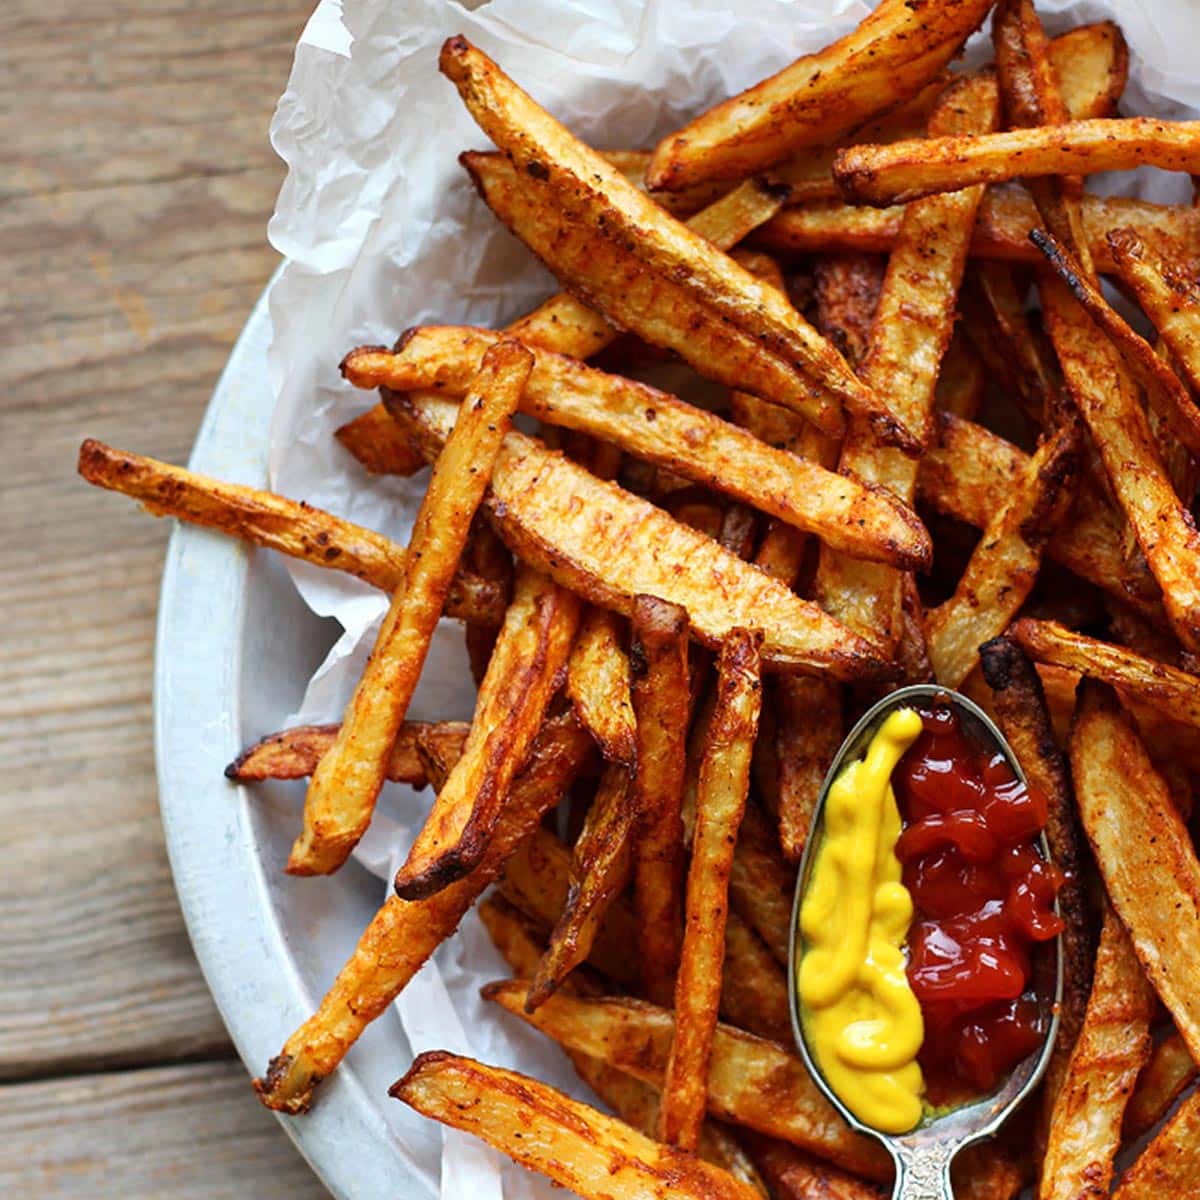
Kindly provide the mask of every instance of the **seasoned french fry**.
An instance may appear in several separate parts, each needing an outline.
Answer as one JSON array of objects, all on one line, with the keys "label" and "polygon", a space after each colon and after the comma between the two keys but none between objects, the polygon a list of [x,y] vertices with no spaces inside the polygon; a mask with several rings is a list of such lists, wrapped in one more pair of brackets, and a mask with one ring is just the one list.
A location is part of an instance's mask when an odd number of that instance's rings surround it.
[{"label": "seasoned french fry", "polygon": [[789,862],[798,863],[806,843],[819,790],[843,737],[842,699],[837,685],[819,678],[781,677],[775,681],[779,809],[779,835],[784,856]]},{"label": "seasoned french fry", "polygon": [[764,941],[780,964],[786,968],[788,961],[788,937],[795,873],[782,859],[778,851],[775,836],[768,821],[756,806],[748,804],[743,815],[729,883],[730,904]]},{"label": "seasoned french fry", "polygon": [[720,1012],[726,1023],[768,1039],[788,1045],[793,1037],[790,1016],[786,976],[765,944],[735,910],[731,908],[726,913],[724,966],[721,978]]},{"label": "seasoned french fry", "polygon": [[368,1024],[385,1010],[438,945],[453,933],[464,914],[495,878],[513,851],[537,828],[543,813],[556,804],[587,761],[592,741],[571,714],[548,722],[542,729],[481,862],[471,874],[426,900],[409,902],[392,895],[379,910],[317,1010],[290,1037],[255,1088],[265,1106],[290,1113],[308,1111],[314,1086],[333,1071]]},{"label": "seasoned french fry", "polygon": [[935,408],[966,419],[974,419],[982,402],[986,388],[986,378],[982,361],[960,328],[955,331],[941,365],[935,391]]},{"label": "seasoned french fry", "polygon": [[524,566],[519,569],[513,598],[479,691],[471,729],[461,757],[449,775],[395,879],[397,893],[407,899],[419,899],[467,872],[479,861],[506,801],[510,785],[542,723],[548,705],[557,687],[579,622],[578,599],[536,571]]},{"label": "seasoned french fry", "polygon": [[[754,244],[784,256],[817,253],[890,253],[899,237],[905,206],[874,209],[835,203],[820,203],[788,208],[771,219],[755,234]],[[1184,206],[1158,205],[1132,198],[1086,195],[1083,204],[1084,224],[1096,268],[1111,274],[1115,269],[1113,255],[1104,236],[1114,226],[1132,227],[1144,239],[1167,237],[1178,243],[1182,254],[1195,255],[1200,241],[1200,211]],[[1039,216],[1029,192],[1018,186],[990,187],[980,206],[968,251],[975,258],[1038,264],[1041,256],[1028,239],[1030,231],[1039,225]]]},{"label": "seasoned french fry", "polygon": [[1114,1194],[1115,1200],[1157,1200],[1165,1196],[1180,1197],[1195,1194],[1200,1185],[1200,1093],[1194,1093],[1182,1103],[1177,1111],[1124,1175]]},{"label": "seasoned french fry", "polygon": [[[298,726],[265,736],[242,752],[225,770],[226,777],[243,783],[271,779],[300,779],[311,775],[322,758],[334,744],[339,727],[332,725]],[[393,745],[386,770],[388,780],[406,783],[418,789],[430,784],[424,761],[418,751],[419,740],[430,739],[450,757],[460,754],[470,726],[463,722],[420,723],[404,721]]]},{"label": "seasoned french fry", "polygon": [[1031,591],[1040,565],[1041,547],[1069,505],[1080,436],[1077,424],[1073,422],[1048,437],[1034,454],[1006,504],[999,509],[989,523],[952,597],[930,613],[927,622],[930,655],[937,681],[956,688],[976,666],[979,646],[1004,631]]},{"label": "seasoned french fry", "polygon": [[[536,350],[535,365],[522,398],[522,411],[547,422],[586,432],[706,486],[712,486],[804,530],[853,555],[876,558],[908,568],[927,565],[930,549],[927,534],[913,513],[887,493],[832,474],[819,464],[765,445],[736,426],[653,387],[591,368],[567,357]],[[355,386],[368,388],[383,386],[402,391],[431,388],[455,398],[463,393],[487,348],[505,335],[466,327],[426,327],[407,331],[393,353],[369,346],[352,351],[342,362],[342,374]]]},{"label": "seasoned french fry", "polygon": [[[695,1156],[656,1143],[629,1126],[522,1074],[494,1068],[440,1050],[420,1054],[404,1077],[391,1087],[388,1093],[424,1115],[479,1136],[520,1163],[538,1171],[584,1197],[596,1200],[629,1200],[683,1198],[695,1200],[762,1200],[753,1187]],[[527,1136],[533,1128],[539,1136]]]},{"label": "seasoned french fry", "polygon": [[605,915],[615,898],[624,890],[631,876],[630,836],[635,816],[627,772],[622,766],[611,765],[605,770],[575,848],[573,877],[563,909],[549,937],[549,945],[532,978],[528,1003],[532,1010],[554,992],[571,971],[589,956]]},{"label": "seasoned french fry", "polygon": [[705,756],[701,765],[685,907],[685,928],[674,992],[675,1030],[665,1075],[660,1118],[660,1134],[664,1141],[695,1150],[704,1116],[708,1066],[720,1002],[729,878],[749,785],[751,759],[761,705],[760,635],[737,629],[725,640],[719,656],[716,706],[707,732]]},{"label": "seasoned french fry", "polygon": [[885,0],[853,32],[815,54],[802,57],[778,73],[706,112],[659,144],[646,175],[650,188],[673,191],[712,179],[740,179],[778,162],[801,147],[828,143],[886,109],[912,97],[943,69],[983,18],[989,5],[981,0],[950,0],[933,8],[916,9],[900,0]]},{"label": "seasoned french fry", "polygon": [[[220,481],[87,438],[80,447],[78,472],[87,482],[137,499],[154,515],[175,517],[323,567],[348,573],[379,589],[393,593],[403,580],[407,554],[405,548],[380,534],[316,508],[266,491]],[[470,621],[501,620],[505,602],[504,590],[460,566],[447,593],[445,614]]]},{"label": "seasoned french fry", "polygon": [[1135,117],[1073,121],[1065,124],[968,135],[933,137],[876,145],[858,145],[841,150],[834,159],[833,174],[843,196],[851,202],[881,206],[908,202],[925,196],[986,183],[998,183],[1022,177],[1070,174],[1090,174],[1110,170],[1127,170],[1146,165],[1182,172],[1200,172],[1200,135],[1191,123]]},{"label": "seasoned french fry", "polygon": [[[890,1178],[890,1162],[876,1143],[853,1132],[819,1091],[798,1056],[774,1043],[719,1023],[716,1029],[708,1078],[708,1106],[710,1114],[785,1140],[875,1180]],[[482,995],[534,1025],[567,1049],[591,1055],[651,1083],[662,1083],[675,1024],[671,1012],[643,1001],[620,998],[583,999],[558,993],[531,1015],[523,1010],[528,987],[516,980],[487,985]]]},{"label": "seasoned french fry", "polygon": [[304,811],[304,826],[291,851],[286,870],[293,875],[327,874],[339,869],[366,830],[385,777],[390,749],[405,716],[470,527],[533,364],[532,356],[516,342],[500,342],[487,350],[436,465],[414,525],[403,582],[396,590],[367,665],[346,710],[334,745],[320,761],[309,782]]},{"label": "seasoned french fry", "polygon": [[877,255],[859,254],[823,255],[814,266],[817,325],[857,370],[870,349],[871,331],[884,282],[886,263]]},{"label": "seasoned french fry", "polygon": [[582,723],[594,737],[607,760],[628,764],[633,761],[636,731],[631,695],[631,676],[629,659],[621,643],[617,616],[605,610],[593,608],[584,615],[568,663],[566,690]]},{"label": "seasoned french fry", "polygon": [[376,405],[365,413],[338,428],[334,435],[344,448],[350,453],[372,474],[393,474],[407,476],[415,474],[426,465],[424,458],[382,406]]},{"label": "seasoned french fry", "polygon": [[[835,678],[886,676],[892,669],[869,642],[846,629],[763,573],[671,519],[659,509],[596,477],[566,458],[546,451],[536,440],[513,431],[507,434],[486,502],[501,535],[516,552],[589,601],[630,616],[636,594],[658,595],[686,609],[694,636],[708,646],[717,646],[732,627],[764,628],[764,661],[779,669],[825,671]],[[411,418],[432,449],[446,436],[456,407],[449,401],[387,393],[387,403],[404,419]]]},{"label": "seasoned french fry", "polygon": [[1149,1021],[1153,1011],[1153,992],[1146,981],[1124,928],[1112,909],[1106,906],[1092,989],[1084,1020],[1053,1106],[1038,1193],[1039,1200],[1071,1200],[1107,1194],[1120,1141],[1122,1116],[1137,1075],[1150,1052]]},{"label": "seasoned french fry", "polygon": [[1071,743],[1071,760],[1081,818],[1113,905],[1129,933],[1134,950],[1194,1057],[1200,1057],[1200,986],[1196,985],[1200,959],[1200,869],[1190,836],[1138,734],[1106,685],[1088,679],[1081,684]]},{"label": "seasoned french fry", "polygon": [[823,1200],[884,1200],[885,1192],[881,1187],[821,1160],[785,1142],[748,1132],[744,1136],[752,1157],[769,1184],[777,1200],[813,1200],[817,1196]]},{"label": "seasoned french fry", "polygon": [[633,618],[633,704],[637,719],[633,790],[636,832],[633,854],[638,956],[643,994],[658,1004],[669,1004],[673,998],[683,936],[683,869],[685,848],[681,808],[684,780],[689,703],[687,616],[679,607],[649,595],[636,597]]},{"label": "seasoned french fry", "polygon": [[1136,1140],[1160,1121],[1167,1113],[1176,1099],[1200,1072],[1186,1045],[1176,1030],[1172,1030],[1155,1044],[1145,1065],[1139,1075],[1124,1115],[1123,1136],[1126,1141]]}]

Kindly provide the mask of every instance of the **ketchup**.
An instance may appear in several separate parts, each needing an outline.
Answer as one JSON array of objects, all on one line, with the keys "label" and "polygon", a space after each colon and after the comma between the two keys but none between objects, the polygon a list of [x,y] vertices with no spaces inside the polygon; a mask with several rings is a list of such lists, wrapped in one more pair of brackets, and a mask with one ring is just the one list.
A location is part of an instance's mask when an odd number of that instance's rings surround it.
[{"label": "ketchup", "polygon": [[921,712],[924,729],[895,769],[892,782],[905,826],[895,849],[915,910],[908,940],[908,981],[924,1013],[925,1037],[919,1058],[931,1104],[949,1103],[966,1089],[977,1093],[991,1091],[1011,1069],[1042,1043],[1044,1010],[1034,987],[1032,957],[1037,943],[1052,939],[1063,927],[1052,906],[1063,881],[1062,872],[1041,857],[1036,842],[1048,816],[1045,798],[1019,781],[1000,752],[982,749],[967,738],[955,713],[944,706]]}]

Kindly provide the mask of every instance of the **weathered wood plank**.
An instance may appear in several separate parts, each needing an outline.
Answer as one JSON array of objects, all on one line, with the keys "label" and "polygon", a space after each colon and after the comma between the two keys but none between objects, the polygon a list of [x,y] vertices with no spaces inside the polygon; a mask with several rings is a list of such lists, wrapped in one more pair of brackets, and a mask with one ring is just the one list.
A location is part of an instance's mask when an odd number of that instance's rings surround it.
[{"label": "weathered wood plank", "polygon": [[329,1195],[292,1146],[275,1119],[256,1103],[240,1062],[226,1061],[43,1081],[0,1088],[0,1195],[55,1200],[73,1198],[137,1200],[169,1196],[174,1200],[245,1200],[318,1200]]}]

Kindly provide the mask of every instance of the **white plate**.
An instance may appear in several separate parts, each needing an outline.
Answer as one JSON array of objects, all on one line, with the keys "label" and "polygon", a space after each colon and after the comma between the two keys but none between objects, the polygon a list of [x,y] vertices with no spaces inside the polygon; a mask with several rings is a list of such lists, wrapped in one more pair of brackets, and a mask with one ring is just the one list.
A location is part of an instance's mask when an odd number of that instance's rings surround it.
[{"label": "white plate", "polygon": [[[296,709],[307,681],[333,640],[337,628],[308,610],[276,558],[215,533],[180,523],[170,539],[160,597],[155,675],[155,730],[160,806],[175,883],[196,956],[237,1050],[251,1072],[260,1073],[290,1030],[309,1014],[330,980],[330,964],[340,964],[380,902],[381,884],[351,863],[334,879],[291,879],[281,872],[296,827],[297,785],[256,785],[253,793],[224,779],[224,768],[273,716]],[[414,1125],[408,1148],[385,1118],[386,1091],[411,1057],[399,1022],[390,1012],[368,1030],[305,1117],[280,1122],[334,1195],[345,1200],[404,1200],[436,1194],[434,1180],[413,1174],[411,1160],[435,1161],[441,1144],[437,1127]],[[272,330],[264,294],[251,314],[214,393],[189,462],[192,469],[233,481],[265,487],[268,428],[274,401],[267,379],[266,352]]]}]

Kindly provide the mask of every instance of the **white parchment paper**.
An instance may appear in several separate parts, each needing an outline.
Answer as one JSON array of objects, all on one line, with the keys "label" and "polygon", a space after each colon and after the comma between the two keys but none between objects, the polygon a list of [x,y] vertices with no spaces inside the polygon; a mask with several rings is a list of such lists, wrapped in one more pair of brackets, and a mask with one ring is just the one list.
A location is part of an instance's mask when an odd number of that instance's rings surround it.
[{"label": "white parchment paper", "polygon": [[[288,167],[268,235],[288,263],[269,298],[274,334],[269,361],[277,402],[271,434],[271,486],[405,541],[426,480],[369,477],[331,436],[338,426],[372,406],[376,397],[343,384],[336,364],[354,344],[391,342],[404,328],[427,320],[502,325],[554,291],[552,280],[479,202],[456,161],[459,151],[488,144],[435,66],[440,45],[451,33],[465,33],[582,138],[599,147],[648,146],[700,110],[847,32],[872,6],[857,0],[494,0],[473,11],[446,0],[320,0],[300,41],[293,70],[272,125],[272,142]],[[413,1049],[448,1048],[521,1069],[582,1096],[586,1094],[561,1053],[535,1032],[481,1003],[478,986],[506,971],[474,915],[405,990],[396,1007]],[[1194,59],[1200,40],[1200,5],[1189,0],[1041,0],[1051,31],[1110,16],[1119,21],[1131,46],[1133,66],[1126,110],[1195,117],[1200,109],[1200,74]],[[338,619],[345,633],[312,680],[297,721],[336,721],[357,678],[386,605],[385,597],[351,578],[288,561],[292,578],[313,611]],[[441,1165],[442,1195],[480,1200],[560,1195],[473,1140],[447,1130]],[[410,714],[414,719],[469,718],[474,698],[458,628],[442,623]],[[389,787],[378,819],[357,854],[382,879],[389,879],[429,804],[429,796]],[[1101,183],[1161,200],[1186,198],[1188,181],[1147,170]],[[385,1110],[398,1131],[419,1118],[394,1102]],[[438,1163],[413,1162],[415,1176],[437,1177]],[[397,1047],[397,1075],[408,1066]]]}]

